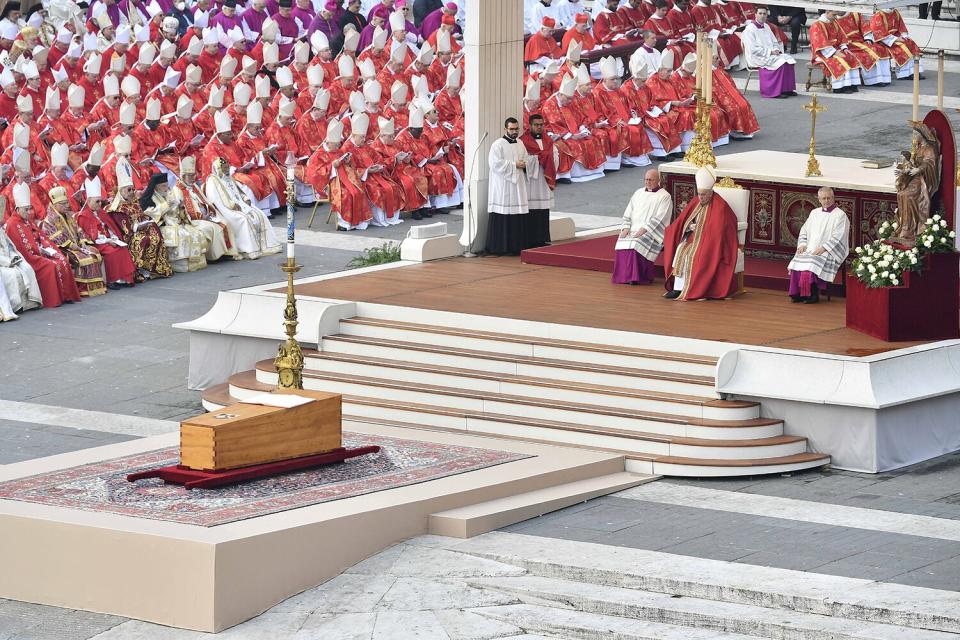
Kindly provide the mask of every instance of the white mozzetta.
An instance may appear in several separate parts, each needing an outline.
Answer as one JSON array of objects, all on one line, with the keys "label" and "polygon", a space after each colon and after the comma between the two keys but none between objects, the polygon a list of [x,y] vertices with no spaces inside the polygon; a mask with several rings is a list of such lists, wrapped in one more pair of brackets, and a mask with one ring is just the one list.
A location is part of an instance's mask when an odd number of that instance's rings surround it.
[{"label": "white mozzetta", "polygon": [[[808,158],[807,154],[760,150],[719,156],[716,171],[717,178],[729,177],[738,180],[784,183],[800,186],[829,186],[835,188],[891,194],[895,193],[893,169],[866,169],[861,166],[862,159],[817,155],[824,176],[818,177],[804,177],[804,170]],[[698,168],[684,160],[660,165],[660,173],[694,175]]]}]

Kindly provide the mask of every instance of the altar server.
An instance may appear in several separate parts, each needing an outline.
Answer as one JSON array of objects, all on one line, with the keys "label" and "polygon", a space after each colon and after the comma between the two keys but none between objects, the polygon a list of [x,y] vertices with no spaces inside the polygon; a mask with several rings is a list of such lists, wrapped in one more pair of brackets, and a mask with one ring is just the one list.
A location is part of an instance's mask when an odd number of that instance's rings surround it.
[{"label": "altar server", "polygon": [[488,253],[500,255],[518,255],[522,249],[529,207],[526,172],[528,165],[528,156],[525,146],[519,143],[520,127],[518,120],[510,116],[504,123],[505,135],[491,144],[488,161],[490,166],[488,197],[489,216],[486,249]]},{"label": "altar server", "polygon": [[665,229],[673,211],[672,199],[667,191],[661,187],[659,172],[655,169],[651,169],[646,172],[643,188],[636,191],[626,207],[615,251],[615,259],[612,282],[616,284],[651,284],[654,280],[654,263],[663,247]]},{"label": "altar server", "polygon": [[832,188],[822,186],[817,195],[822,206],[812,210],[799,232],[796,255],[788,266],[790,278],[789,285],[789,294],[793,302],[811,304],[818,302],[820,291],[825,291],[836,275],[849,253],[849,240],[850,225],[847,213],[837,206]]},{"label": "altar server", "polygon": [[691,199],[684,210],[666,230],[664,236],[665,298],[685,300],[718,299],[731,297],[738,287],[733,274],[736,267],[738,246],[737,225],[738,221],[735,213],[725,201],[714,193],[715,175],[709,167],[703,167],[696,172],[697,195]]},{"label": "altar server", "polygon": [[528,128],[520,138],[530,158],[526,171],[529,211],[525,228],[524,249],[543,246],[550,243],[550,211],[554,205],[554,191],[556,184],[555,152],[553,143],[548,136],[544,136],[544,118],[538,114],[532,114],[528,120]]},{"label": "altar server", "polygon": [[754,20],[749,21],[741,34],[744,56],[749,67],[758,68],[761,96],[768,98],[784,98],[796,95],[795,58],[783,52],[783,46],[767,23],[769,12],[766,7],[758,7]]}]

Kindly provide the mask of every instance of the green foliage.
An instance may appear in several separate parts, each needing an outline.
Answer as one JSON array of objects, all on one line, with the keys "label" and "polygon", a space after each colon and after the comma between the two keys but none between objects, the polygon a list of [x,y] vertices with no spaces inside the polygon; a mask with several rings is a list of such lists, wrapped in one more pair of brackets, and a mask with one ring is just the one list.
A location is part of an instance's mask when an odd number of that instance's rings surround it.
[{"label": "green foliage", "polygon": [[390,263],[400,260],[400,245],[390,242],[385,242],[382,246],[364,250],[362,254],[353,258],[347,265],[347,268],[359,268]]}]

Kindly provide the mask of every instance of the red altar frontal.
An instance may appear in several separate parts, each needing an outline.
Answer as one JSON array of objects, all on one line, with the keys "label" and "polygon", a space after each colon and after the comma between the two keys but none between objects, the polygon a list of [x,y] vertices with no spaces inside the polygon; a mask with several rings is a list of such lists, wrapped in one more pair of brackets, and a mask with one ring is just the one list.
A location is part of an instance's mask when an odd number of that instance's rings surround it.
[{"label": "red altar frontal", "polygon": [[[893,218],[896,205],[893,169],[864,169],[858,159],[819,156],[824,176],[816,178],[801,178],[807,161],[806,154],[765,151],[718,156],[717,178],[731,178],[740,186],[751,191],[748,228],[746,232],[745,252],[750,257],[789,260],[795,253],[799,231],[812,209],[820,206],[816,195],[821,186],[831,186],[834,190],[837,203],[851,218],[851,246],[857,246],[877,239],[877,229],[882,222]],[[694,177],[696,168],[685,162],[668,163],[660,167],[666,187],[673,198],[678,214],[696,193]]]}]

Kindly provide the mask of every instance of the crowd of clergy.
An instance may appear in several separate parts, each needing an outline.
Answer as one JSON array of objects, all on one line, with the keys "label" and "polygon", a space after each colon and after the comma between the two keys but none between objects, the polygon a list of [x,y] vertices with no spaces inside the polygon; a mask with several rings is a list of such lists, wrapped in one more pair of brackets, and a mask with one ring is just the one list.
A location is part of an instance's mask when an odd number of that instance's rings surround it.
[{"label": "crowd of clergy", "polygon": [[412,24],[412,0],[354,1],[253,0],[241,7],[234,0],[182,2],[167,0],[95,0],[83,10],[71,0],[53,0],[24,14],[13,0],[0,11],[0,144],[0,191],[4,204],[0,234],[0,321],[34,307],[54,307],[178,272],[194,271],[220,259],[254,259],[281,250],[269,218],[286,208],[290,182],[293,204],[302,207],[328,200],[341,230],[398,224],[404,212],[417,220],[446,212],[462,203],[463,112],[459,96],[463,70],[458,20],[463,5],[451,1],[421,15],[421,29]]},{"label": "crowd of clergy", "polygon": [[[528,37],[525,60],[536,71],[550,67],[553,60],[577,62],[581,53],[611,48],[619,55],[638,47],[643,50],[648,76],[655,76],[663,63],[663,53],[672,53],[665,64],[673,70],[683,65],[686,55],[694,51],[694,34],[699,28],[715,43],[715,67],[726,70],[748,68],[758,70],[762,97],[783,98],[795,95],[795,58],[787,52],[788,38],[780,26],[791,22],[767,22],[771,14],[769,7],[733,0],[616,0],[595,0],[588,7],[586,0],[525,0],[525,26]],[[913,41],[897,8],[879,10],[867,18],[856,12],[823,11],[808,29],[812,63],[819,67],[835,92],[855,92],[858,84],[886,86],[895,78],[911,76],[915,58],[920,55],[919,46]],[[801,10],[789,49],[795,55],[800,26],[807,21]],[[578,46],[571,57],[570,45],[575,41]],[[738,123],[729,123],[734,132]]]}]

